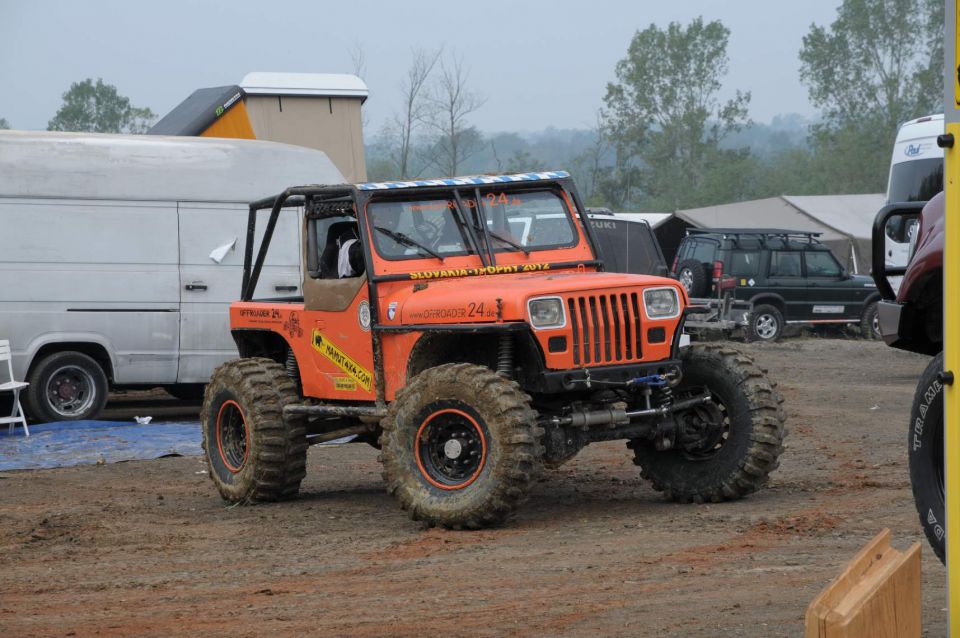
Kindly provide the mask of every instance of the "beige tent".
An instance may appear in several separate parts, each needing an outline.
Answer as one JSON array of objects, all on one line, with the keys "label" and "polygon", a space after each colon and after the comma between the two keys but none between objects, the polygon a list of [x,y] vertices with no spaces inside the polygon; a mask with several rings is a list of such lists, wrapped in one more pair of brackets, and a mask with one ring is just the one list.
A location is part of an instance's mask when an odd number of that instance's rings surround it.
[{"label": "beige tent", "polygon": [[777,228],[821,233],[820,240],[827,244],[851,272],[865,274],[870,272],[872,223],[876,214],[886,201],[883,194],[859,195],[782,196],[687,210],[677,211],[676,216],[697,228]]}]

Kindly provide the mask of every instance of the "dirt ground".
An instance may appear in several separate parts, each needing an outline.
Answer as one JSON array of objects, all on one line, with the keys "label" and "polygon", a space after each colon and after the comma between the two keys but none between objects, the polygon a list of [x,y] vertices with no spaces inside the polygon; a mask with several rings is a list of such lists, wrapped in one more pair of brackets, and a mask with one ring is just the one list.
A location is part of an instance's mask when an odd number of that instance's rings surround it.
[{"label": "dirt ground", "polygon": [[[911,496],[905,452],[906,425],[913,388],[928,359],[856,340],[798,339],[745,347],[781,386],[789,418],[788,447],[768,489],[740,502],[697,506],[667,504],[640,478],[622,442],[594,445],[562,468],[547,473],[517,517],[501,528],[478,532],[429,531],[409,520],[382,488],[376,451],[364,444],[311,449],[301,499],[286,504],[227,508],[217,495],[198,457],[0,474],[0,636],[233,636],[294,635],[341,636],[801,636],[806,605],[856,551],[883,527],[891,527],[897,548],[922,538]],[[945,635],[945,571],[923,541],[923,635]]]}]

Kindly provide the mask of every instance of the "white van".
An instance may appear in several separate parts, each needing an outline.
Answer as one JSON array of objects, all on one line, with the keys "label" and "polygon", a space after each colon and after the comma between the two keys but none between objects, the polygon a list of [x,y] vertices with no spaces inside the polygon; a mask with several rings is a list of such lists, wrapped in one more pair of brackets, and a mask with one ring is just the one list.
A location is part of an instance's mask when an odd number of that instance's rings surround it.
[{"label": "white van", "polygon": [[[944,165],[944,151],[937,146],[937,136],[944,132],[943,114],[934,114],[906,122],[899,128],[893,150],[885,203],[926,202],[943,189]],[[887,268],[904,268],[909,260],[911,244],[917,229],[917,220],[902,219],[900,225],[892,223],[886,228],[885,247],[885,264]],[[894,290],[898,289],[902,276],[890,276],[889,280]]]},{"label": "white van", "polygon": [[[0,131],[0,339],[11,340],[15,376],[30,381],[24,407],[33,418],[44,421],[92,418],[105,406],[107,389],[164,385],[178,397],[198,393],[216,365],[238,355],[229,330],[228,304],[240,296],[243,249],[249,202],[276,193],[293,184],[344,183],[344,178],[322,151],[259,140]],[[258,289],[263,297],[301,295],[300,224],[295,216],[281,216]]]}]

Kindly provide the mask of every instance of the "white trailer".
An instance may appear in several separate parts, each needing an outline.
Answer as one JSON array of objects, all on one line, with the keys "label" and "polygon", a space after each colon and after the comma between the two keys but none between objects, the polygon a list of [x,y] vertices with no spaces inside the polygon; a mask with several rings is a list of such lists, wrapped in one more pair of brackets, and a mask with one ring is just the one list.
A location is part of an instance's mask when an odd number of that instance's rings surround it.
[{"label": "white trailer", "polygon": [[[38,421],[92,418],[104,407],[108,388],[164,386],[179,396],[198,392],[218,364],[238,355],[229,330],[228,304],[240,295],[243,246],[249,203],[295,184],[337,184],[346,181],[324,153],[316,150],[272,142],[230,139],[0,131],[0,339],[11,340],[15,375],[32,383],[25,397],[27,412]],[[300,226],[294,215],[278,224],[259,288],[261,296],[301,295]]]}]

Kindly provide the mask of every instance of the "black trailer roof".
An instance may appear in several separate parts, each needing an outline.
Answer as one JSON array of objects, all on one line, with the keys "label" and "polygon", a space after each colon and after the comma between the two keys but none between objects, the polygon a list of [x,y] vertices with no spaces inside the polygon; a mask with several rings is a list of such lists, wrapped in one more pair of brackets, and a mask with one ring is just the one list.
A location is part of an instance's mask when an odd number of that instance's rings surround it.
[{"label": "black trailer roof", "polygon": [[199,89],[194,92],[147,131],[147,135],[198,136],[244,97],[245,93],[240,86],[231,85]]}]

